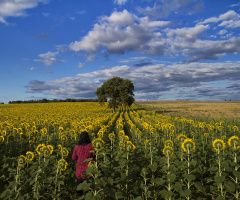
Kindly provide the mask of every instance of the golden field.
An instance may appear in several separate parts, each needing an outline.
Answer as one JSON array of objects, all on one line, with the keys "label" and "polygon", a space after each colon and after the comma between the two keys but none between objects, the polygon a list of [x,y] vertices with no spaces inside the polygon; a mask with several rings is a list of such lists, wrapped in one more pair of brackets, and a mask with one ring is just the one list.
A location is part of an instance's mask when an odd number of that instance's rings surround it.
[{"label": "golden field", "polygon": [[159,113],[166,115],[178,115],[186,117],[196,117],[219,118],[219,119],[223,118],[232,119],[236,118],[240,118],[240,101],[189,101],[174,100],[170,101],[136,101],[135,104],[139,106],[143,107],[147,109],[154,110]]}]

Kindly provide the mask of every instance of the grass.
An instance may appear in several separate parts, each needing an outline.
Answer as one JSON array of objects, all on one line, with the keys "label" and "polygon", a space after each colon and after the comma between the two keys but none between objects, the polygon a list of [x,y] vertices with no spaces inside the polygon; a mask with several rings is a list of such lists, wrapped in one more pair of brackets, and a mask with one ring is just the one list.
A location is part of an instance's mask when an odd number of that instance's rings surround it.
[{"label": "grass", "polygon": [[240,117],[240,101],[183,101],[174,100],[170,101],[136,101],[135,104],[140,107],[144,108],[147,110],[153,110],[161,114],[174,116],[195,117],[209,118],[218,119],[239,119]]}]

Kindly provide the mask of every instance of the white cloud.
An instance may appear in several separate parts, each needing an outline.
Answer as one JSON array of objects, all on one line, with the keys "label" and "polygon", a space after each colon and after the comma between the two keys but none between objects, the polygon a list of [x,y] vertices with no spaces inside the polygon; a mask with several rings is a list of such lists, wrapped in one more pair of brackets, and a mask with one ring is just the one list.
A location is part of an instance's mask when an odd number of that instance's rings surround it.
[{"label": "white cloud", "polygon": [[128,1],[126,0],[114,0],[114,3],[120,5],[120,6],[123,5]]},{"label": "white cloud", "polygon": [[49,50],[49,52],[37,55],[42,59],[36,59],[33,61],[40,62],[44,63],[44,65],[49,66],[55,63],[56,62],[57,62],[56,56],[60,53],[57,52],[50,52]]},{"label": "white cloud", "polygon": [[229,32],[225,29],[221,30],[218,32],[218,34],[223,35],[224,35]]},{"label": "white cloud", "polygon": [[[150,99],[150,96],[155,99],[161,99],[163,95],[171,94],[177,94],[176,98],[185,99],[193,99],[197,100],[205,98],[214,100],[235,99],[240,98],[239,92],[240,86],[239,82],[240,80],[240,63],[235,63],[230,62],[226,63],[202,63],[180,64],[173,64],[169,65],[157,64],[148,66],[140,67],[127,66],[127,65],[113,67],[88,73],[77,74],[75,77],[68,77],[47,82],[41,81],[31,81],[27,87],[29,93],[44,93],[54,95],[60,98],[65,98],[69,97],[76,98],[95,98],[95,92],[98,87],[100,87],[103,82],[114,76],[118,76],[132,80],[135,87],[134,91],[137,97],[143,99]],[[223,83],[225,84],[218,85],[218,83]]]},{"label": "white cloud", "polygon": [[221,21],[223,21],[218,25],[220,26],[224,26],[228,28],[236,28],[240,26],[240,15],[233,10],[230,10],[226,12],[227,13],[222,14],[218,17],[213,17],[206,19],[202,22],[198,23],[200,24],[217,23]]},{"label": "white cloud", "polygon": [[158,1],[154,1],[153,0],[154,4],[152,7],[148,6],[144,8],[140,7],[137,8],[137,10],[145,15],[150,16],[157,18],[167,17],[172,14],[182,14],[186,15],[187,12],[190,15],[197,12],[201,11],[203,8],[203,3],[199,0],[160,0]]},{"label": "white cloud", "polygon": [[79,68],[81,68],[85,66],[85,63],[83,63],[79,62],[78,67]]},{"label": "white cloud", "polygon": [[36,7],[40,3],[44,3],[44,4],[49,2],[49,0],[12,0],[1,0],[0,3],[0,22],[7,24],[6,19],[8,17],[17,17],[24,16],[26,15],[25,10]]},{"label": "white cloud", "polygon": [[220,24],[219,25],[219,26],[223,26],[227,28],[236,28],[240,27],[240,18],[239,16],[239,20],[232,20],[224,21]]},{"label": "white cloud", "polygon": [[[102,47],[106,48],[109,53],[122,54],[129,51],[135,51],[144,52],[148,54],[162,54],[162,49],[165,48],[161,46],[161,33],[154,33],[157,27],[166,26],[170,22],[154,21],[147,24],[148,18],[139,18],[126,10],[121,11],[123,12],[113,12],[109,17],[105,16],[101,17],[98,24],[97,22],[91,31],[89,31],[87,35],[81,38],[81,40],[73,42],[69,45],[69,48],[74,51],[86,51],[87,55],[96,53]],[[158,41],[158,47],[150,45],[157,41]]]},{"label": "white cloud", "polygon": [[[240,37],[233,37],[234,33],[225,34],[227,30],[225,29],[219,32],[221,39],[228,39],[226,40],[217,40],[217,36],[212,34],[208,37],[206,37],[210,29],[209,22],[216,22],[220,21],[228,24],[221,24],[218,26],[229,27],[238,27],[238,22],[237,20],[239,16],[235,11],[229,11],[221,15],[217,18],[209,18],[200,23],[199,23],[192,27],[185,27],[174,29],[169,27],[172,25],[170,21],[159,21],[151,19],[148,17],[139,17],[125,10],[121,12],[114,11],[110,16],[103,16],[99,19],[98,23],[94,24],[94,28],[78,41],[73,42],[69,45],[69,49],[73,51],[85,51],[88,59],[87,61],[93,60],[97,52],[101,52],[105,51],[109,54],[123,54],[132,51],[139,52],[148,55],[182,56],[186,58],[187,62],[195,62],[202,59],[216,59],[220,56],[224,56],[228,53],[237,53],[240,51],[237,46],[239,43]],[[206,39],[208,38],[215,38],[214,40]],[[228,20],[230,19],[235,19],[235,21]],[[138,65],[144,64],[143,62]]]}]

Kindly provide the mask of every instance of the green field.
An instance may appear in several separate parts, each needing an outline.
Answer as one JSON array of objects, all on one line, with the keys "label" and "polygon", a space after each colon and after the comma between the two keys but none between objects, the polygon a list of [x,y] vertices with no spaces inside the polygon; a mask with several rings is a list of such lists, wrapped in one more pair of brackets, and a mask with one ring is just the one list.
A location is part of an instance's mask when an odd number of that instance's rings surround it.
[{"label": "green field", "polygon": [[[205,102],[197,102],[193,105],[176,102],[138,102],[130,108],[121,108],[115,112],[97,103],[77,103],[20,104],[0,105],[0,158],[1,162],[0,175],[0,199],[57,199],[61,200],[80,199],[105,199],[109,200],[122,199],[130,200],[155,199],[239,199],[240,192],[239,185],[240,174],[239,155],[240,144],[239,133],[240,120],[222,110],[224,116],[215,117],[210,114],[215,113],[213,104],[209,107],[210,113],[205,106]],[[91,181],[80,184],[77,189],[84,189],[84,195],[77,197],[76,190],[75,163],[72,159],[72,152],[79,139],[79,134],[84,130],[88,131],[95,149],[96,162],[91,162],[86,172]],[[220,106],[223,110],[223,105],[239,105],[238,102],[221,102]],[[204,117],[205,109],[209,114]],[[183,115],[184,111],[190,111]],[[193,110],[199,111],[194,114]],[[234,109],[230,112],[234,113]]]}]

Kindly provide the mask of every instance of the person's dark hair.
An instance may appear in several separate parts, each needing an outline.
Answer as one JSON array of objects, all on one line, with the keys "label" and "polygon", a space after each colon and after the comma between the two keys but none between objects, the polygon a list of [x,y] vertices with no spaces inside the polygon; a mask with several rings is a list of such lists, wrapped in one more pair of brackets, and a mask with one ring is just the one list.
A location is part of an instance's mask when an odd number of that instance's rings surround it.
[{"label": "person's dark hair", "polygon": [[80,135],[80,139],[79,140],[78,145],[84,146],[92,142],[91,141],[90,139],[87,131],[83,131]]}]

